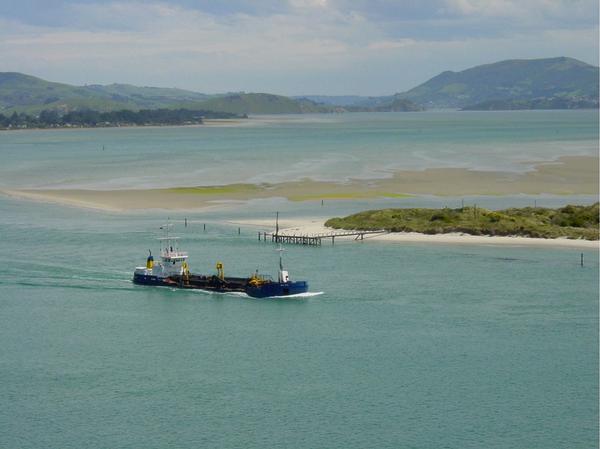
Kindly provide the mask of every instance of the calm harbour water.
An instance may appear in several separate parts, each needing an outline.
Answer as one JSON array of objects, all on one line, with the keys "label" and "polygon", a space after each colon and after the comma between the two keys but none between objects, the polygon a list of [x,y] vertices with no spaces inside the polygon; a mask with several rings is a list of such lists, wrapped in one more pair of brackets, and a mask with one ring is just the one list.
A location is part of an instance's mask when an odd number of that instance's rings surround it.
[{"label": "calm harbour water", "polygon": [[522,111],[481,113],[451,112],[356,114],[265,117],[253,119],[238,127],[184,127],[17,131],[1,133],[0,152],[4,158],[0,168],[0,188],[145,188],[211,185],[245,182],[278,182],[308,178],[323,180],[340,180],[391,176],[394,170],[451,167],[491,170],[525,171],[540,161],[549,161],[565,155],[598,155],[598,110],[577,111]]},{"label": "calm harbour water", "polygon": [[[581,250],[487,246],[388,244],[365,241],[315,248],[288,246],[284,259],[293,277],[308,279],[316,296],[283,301],[135,286],[130,281],[133,268],[144,263],[148,248],[157,249],[155,239],[166,214],[159,212],[113,214],[0,198],[0,244],[6,256],[0,277],[0,447],[5,448],[405,448],[597,448],[598,420],[598,252],[585,250],[585,267],[579,266]],[[422,198],[387,200],[291,204],[280,200],[255,201],[247,205],[205,212],[170,214],[177,223],[186,215],[189,227],[177,226],[193,271],[213,272],[216,260],[224,261],[226,274],[248,274],[257,269],[275,274],[278,256],[273,245],[257,242],[255,227],[241,230],[227,220],[270,217],[278,209],[284,217],[340,215],[362,209],[389,206],[441,206],[461,199]],[[56,138],[57,162],[48,155],[42,165],[54,169],[40,184],[61,183],[60,159],[73,166],[85,165],[86,155],[67,158],[61,140],[95,138],[101,130],[0,135],[3,151],[10,140]],[[532,204],[555,206],[569,202],[590,203],[593,197],[514,197],[466,199],[487,207]],[[2,186],[15,185],[2,167]],[[9,171],[27,170],[25,157]],[[147,130],[112,130],[137,135]],[[47,142],[35,151],[53,151]],[[175,128],[152,131],[173,135]]]}]

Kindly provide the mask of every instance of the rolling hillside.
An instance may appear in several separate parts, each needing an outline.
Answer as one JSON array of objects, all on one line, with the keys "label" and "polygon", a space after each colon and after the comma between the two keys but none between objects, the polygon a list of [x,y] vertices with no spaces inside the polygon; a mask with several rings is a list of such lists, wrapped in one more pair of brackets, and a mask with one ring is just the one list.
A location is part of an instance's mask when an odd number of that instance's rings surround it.
[{"label": "rolling hillside", "polygon": [[162,108],[216,111],[237,114],[275,114],[362,111],[366,112],[411,111],[436,108],[458,108],[470,110],[529,109],[574,109],[598,107],[598,84],[599,68],[571,58],[560,57],[547,59],[523,60],[509,60],[475,67],[459,72],[447,71],[406,92],[380,97],[340,96],[321,96],[289,97],[264,93],[235,93],[212,95],[174,88],[141,87],[125,84],[75,86],[52,82],[16,72],[0,72],[0,113],[7,115],[17,111],[35,115],[44,110],[52,110],[64,113],[89,109],[101,112],[120,110],[158,109]]},{"label": "rolling hillside", "polygon": [[[570,58],[562,57],[546,59],[524,60],[509,60],[475,67],[459,72],[447,71],[408,91],[397,95],[401,98],[409,99],[428,108],[466,108],[473,109],[475,105],[486,103],[488,109],[494,106],[492,102],[512,100],[538,100],[538,104],[546,104],[542,101],[557,98],[574,100],[568,103],[577,106],[577,101],[586,100],[581,104],[598,103],[598,67]],[[497,107],[502,108],[505,103],[499,102]],[[532,103],[529,108],[535,108],[535,103]]]},{"label": "rolling hillside", "polygon": [[110,94],[93,91],[85,87],[79,87],[66,84],[50,82],[35,77],[14,72],[1,72],[0,77],[0,112],[10,112],[14,111],[25,112],[38,112],[44,109],[53,109],[62,110],[75,109],[79,107],[85,107],[98,110],[125,109],[135,107],[135,105],[125,100],[113,98]]},{"label": "rolling hillside", "polygon": [[315,112],[327,112],[332,109],[307,100],[296,100],[283,96],[258,93],[243,93],[211,95],[173,88],[140,87],[124,84],[74,86],[66,84],[50,82],[31,76],[14,72],[0,72],[0,113],[6,115],[16,111],[31,114],[37,114],[43,110],[55,110],[62,113],[87,109],[104,112],[127,109],[131,110],[169,108],[185,108],[191,110],[206,110],[236,114],[269,114]]},{"label": "rolling hillside", "polygon": [[[305,100],[295,100],[291,98],[283,96],[263,93],[240,93],[212,98],[200,103],[193,103],[195,107],[199,105],[204,109],[214,111],[238,114],[278,114],[295,113],[318,112],[327,112],[330,110],[325,106],[320,106],[313,102]],[[192,106],[190,103],[180,103],[179,107],[188,108]]]}]

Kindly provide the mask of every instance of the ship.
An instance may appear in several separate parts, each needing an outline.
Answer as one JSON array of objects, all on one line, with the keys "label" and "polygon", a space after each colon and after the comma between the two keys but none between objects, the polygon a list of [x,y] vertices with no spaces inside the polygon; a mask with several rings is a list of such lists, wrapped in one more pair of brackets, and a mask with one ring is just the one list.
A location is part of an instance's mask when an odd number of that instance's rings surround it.
[{"label": "ship", "polygon": [[132,280],[134,284],[187,289],[196,289],[218,293],[235,292],[244,293],[253,298],[283,297],[301,294],[308,292],[308,283],[304,281],[292,281],[288,271],[284,269],[282,258],[283,248],[279,246],[279,266],[278,279],[274,280],[271,276],[259,274],[258,270],[248,277],[237,277],[225,276],[223,262],[216,262],[216,274],[196,274],[191,272],[188,263],[188,253],[179,249],[177,245],[180,238],[169,235],[171,224],[160,227],[165,230],[165,237],[159,238],[160,244],[160,261],[155,261],[150,249],[145,266],[135,268]]}]

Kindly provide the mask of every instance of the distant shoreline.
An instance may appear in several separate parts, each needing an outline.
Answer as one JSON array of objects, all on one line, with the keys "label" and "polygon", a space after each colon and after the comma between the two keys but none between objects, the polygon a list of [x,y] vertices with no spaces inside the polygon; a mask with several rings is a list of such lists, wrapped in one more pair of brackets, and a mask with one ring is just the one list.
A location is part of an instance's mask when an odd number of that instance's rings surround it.
[{"label": "distant shoreline", "polygon": [[0,132],[7,131],[7,132],[26,131],[42,131],[65,130],[115,129],[121,128],[125,129],[136,128],[152,129],[159,128],[167,128],[171,127],[176,128],[187,127],[185,128],[204,127],[229,127],[243,125],[246,119],[238,118],[234,118],[230,119],[206,119],[201,123],[177,124],[158,124],[138,125],[134,124],[103,126],[64,126],[42,127],[12,128],[0,128]]},{"label": "distant shoreline", "polygon": [[219,122],[230,119],[240,120],[247,118],[247,114],[237,114],[205,110],[175,109],[163,108],[159,109],[121,110],[114,111],[76,110],[61,114],[53,110],[42,110],[37,116],[24,113],[14,113],[8,116],[0,113],[0,126],[2,130],[25,129],[60,129],[83,128],[110,128],[133,127],[203,125],[206,120],[215,120]]}]

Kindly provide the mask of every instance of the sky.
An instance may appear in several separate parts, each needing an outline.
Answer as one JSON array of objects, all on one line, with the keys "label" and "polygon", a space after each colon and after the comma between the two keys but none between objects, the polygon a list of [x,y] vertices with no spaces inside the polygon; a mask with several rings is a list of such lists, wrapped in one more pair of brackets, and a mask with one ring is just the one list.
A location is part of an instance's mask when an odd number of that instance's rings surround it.
[{"label": "sky", "polygon": [[473,66],[502,60],[567,56],[598,66],[598,0],[208,0],[137,1],[123,0],[0,0],[0,71],[17,71],[53,81],[79,85],[121,83],[149,86],[176,87],[208,93],[241,91],[274,93],[286,95],[324,94],[387,95],[407,90],[446,70],[460,71]]}]

